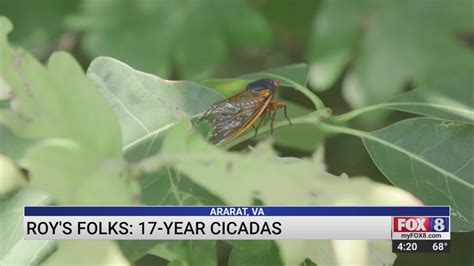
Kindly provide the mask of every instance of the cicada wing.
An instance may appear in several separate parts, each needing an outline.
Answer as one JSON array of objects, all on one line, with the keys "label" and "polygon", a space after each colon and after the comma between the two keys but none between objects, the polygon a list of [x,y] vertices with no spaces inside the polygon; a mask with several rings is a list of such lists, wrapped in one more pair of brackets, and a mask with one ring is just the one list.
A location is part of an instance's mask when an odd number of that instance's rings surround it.
[{"label": "cicada wing", "polygon": [[203,115],[200,119],[213,123],[213,129],[211,134],[210,141],[218,145],[223,144],[235,138],[243,132],[255,121],[271,100],[272,96],[268,91],[250,92],[245,91],[210,107]]}]

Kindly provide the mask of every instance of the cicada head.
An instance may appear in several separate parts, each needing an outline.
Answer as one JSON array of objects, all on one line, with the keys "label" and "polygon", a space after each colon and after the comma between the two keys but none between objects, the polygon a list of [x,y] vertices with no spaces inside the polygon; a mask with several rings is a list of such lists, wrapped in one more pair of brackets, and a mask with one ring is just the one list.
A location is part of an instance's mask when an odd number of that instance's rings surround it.
[{"label": "cicada head", "polygon": [[274,93],[279,86],[279,82],[278,80],[266,79],[261,79],[256,81],[255,81],[248,84],[246,90],[246,91],[251,92],[256,92],[264,90],[270,90]]}]

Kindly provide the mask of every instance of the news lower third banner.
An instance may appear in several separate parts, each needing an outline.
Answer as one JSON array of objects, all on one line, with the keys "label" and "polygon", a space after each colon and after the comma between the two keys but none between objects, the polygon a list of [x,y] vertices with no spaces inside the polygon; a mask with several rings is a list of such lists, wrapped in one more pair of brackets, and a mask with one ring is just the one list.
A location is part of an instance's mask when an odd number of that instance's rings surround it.
[{"label": "news lower third banner", "polygon": [[189,206],[169,207],[147,206],[113,207],[57,206],[26,206],[24,210],[24,238],[30,240],[51,239],[99,239],[122,240],[261,240],[293,239],[370,240],[450,240],[450,206],[400,207],[299,207],[267,206],[219,207]]}]

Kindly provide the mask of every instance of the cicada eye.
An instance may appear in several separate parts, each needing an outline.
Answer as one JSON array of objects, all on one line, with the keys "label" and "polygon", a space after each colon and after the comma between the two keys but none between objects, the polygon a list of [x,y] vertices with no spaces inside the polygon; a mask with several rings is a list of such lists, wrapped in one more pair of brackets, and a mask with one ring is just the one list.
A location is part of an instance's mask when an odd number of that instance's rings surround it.
[{"label": "cicada eye", "polygon": [[279,85],[279,81],[270,79],[261,79],[256,81],[255,81],[248,84],[246,89],[247,91],[256,92],[258,91],[271,89],[272,90],[276,89]]}]

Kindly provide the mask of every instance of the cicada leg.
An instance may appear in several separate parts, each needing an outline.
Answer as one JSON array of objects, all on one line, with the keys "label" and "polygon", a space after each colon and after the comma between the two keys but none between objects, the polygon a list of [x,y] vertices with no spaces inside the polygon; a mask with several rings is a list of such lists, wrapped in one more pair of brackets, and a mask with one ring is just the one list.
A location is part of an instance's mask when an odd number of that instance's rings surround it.
[{"label": "cicada leg", "polygon": [[271,132],[269,133],[273,134],[274,126],[273,126],[276,114],[276,110],[274,111],[273,112],[271,122]]},{"label": "cicada leg", "polygon": [[273,133],[273,127],[277,109],[283,108],[285,117],[288,121],[291,126],[292,123],[287,114],[287,107],[285,103],[281,102],[272,102],[268,104],[267,110],[268,112],[273,111],[273,113],[271,123],[271,133]]},{"label": "cicada leg", "polygon": [[258,133],[258,130],[261,125],[265,119],[264,115],[268,115],[268,117],[270,117],[270,113],[269,112],[267,108],[262,115],[256,127],[254,127],[255,131],[254,137],[256,137]]}]

